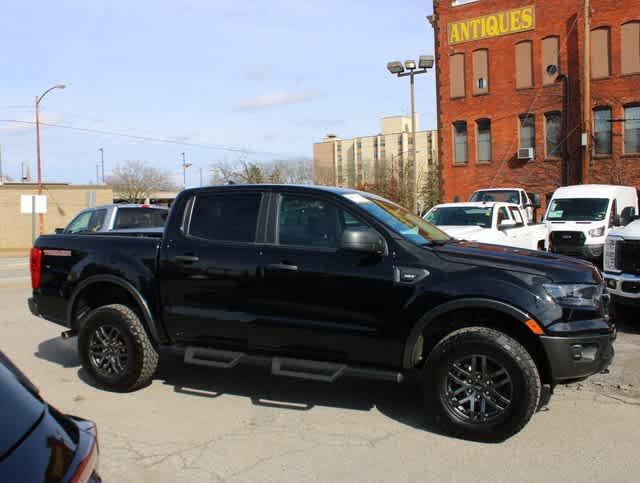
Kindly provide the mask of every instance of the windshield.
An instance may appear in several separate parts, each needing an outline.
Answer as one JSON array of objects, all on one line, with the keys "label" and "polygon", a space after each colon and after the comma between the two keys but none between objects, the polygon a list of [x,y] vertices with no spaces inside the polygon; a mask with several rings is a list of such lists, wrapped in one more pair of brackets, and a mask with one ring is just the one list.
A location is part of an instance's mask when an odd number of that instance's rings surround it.
[{"label": "windshield", "polygon": [[383,200],[378,198],[366,197],[360,194],[353,193],[345,195],[345,197],[356,203],[363,209],[369,213],[382,223],[409,241],[418,245],[423,245],[433,242],[444,241],[451,240],[449,236],[438,228],[403,208],[389,201]]},{"label": "windshield", "polygon": [[504,202],[509,203],[520,204],[519,192],[515,190],[487,190],[483,191],[478,191],[473,194],[470,200],[472,202]]},{"label": "windshield", "polygon": [[435,207],[425,217],[426,221],[437,226],[478,226],[486,228],[491,228],[492,224],[493,211],[493,207]]},{"label": "windshield", "polygon": [[606,217],[609,204],[609,199],[591,198],[578,198],[576,199],[556,199],[552,200],[547,213],[546,220],[553,221],[603,221]]}]

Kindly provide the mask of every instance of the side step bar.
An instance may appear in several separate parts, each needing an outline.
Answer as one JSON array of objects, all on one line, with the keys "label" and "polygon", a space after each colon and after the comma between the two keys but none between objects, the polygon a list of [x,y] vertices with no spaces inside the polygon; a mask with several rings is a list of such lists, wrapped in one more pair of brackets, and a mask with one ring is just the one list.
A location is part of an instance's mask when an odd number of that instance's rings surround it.
[{"label": "side step bar", "polygon": [[269,357],[238,352],[189,346],[184,353],[184,362],[189,364],[226,369],[233,368],[241,362],[255,362],[262,363],[270,361],[272,375],[326,382],[334,382],[339,378],[345,376],[388,381],[399,383],[405,378],[401,372],[375,368],[356,366],[351,366],[346,364],[282,357]]}]

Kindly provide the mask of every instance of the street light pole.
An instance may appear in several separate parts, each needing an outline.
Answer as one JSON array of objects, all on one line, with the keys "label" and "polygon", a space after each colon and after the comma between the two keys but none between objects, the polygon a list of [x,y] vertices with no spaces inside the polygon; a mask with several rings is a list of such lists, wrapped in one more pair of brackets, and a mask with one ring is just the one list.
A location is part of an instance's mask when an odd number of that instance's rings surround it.
[{"label": "street light pole", "polygon": [[183,189],[185,189],[187,184],[187,177],[186,179],[187,173],[187,169],[192,166],[192,164],[186,162],[185,152],[181,153],[182,158],[183,178]]},{"label": "street light pole", "polygon": [[403,64],[398,61],[389,62],[387,68],[391,74],[397,75],[399,77],[410,76],[410,93],[412,128],[411,127],[412,157],[413,164],[412,169],[412,180],[411,184],[413,193],[412,196],[412,210],[414,214],[418,214],[418,172],[416,136],[416,124],[415,97],[415,75],[424,74],[434,66],[434,56],[420,56],[418,64],[415,60],[408,60]]},{"label": "street light pole", "polygon": [[[38,195],[42,195],[43,188],[41,151],[40,144],[40,130],[39,107],[42,100],[49,92],[55,89],[65,89],[66,85],[62,84],[52,86],[41,95],[35,97],[36,134],[36,149],[37,159],[38,191]],[[39,213],[39,233],[41,236],[44,232],[44,213]]]}]

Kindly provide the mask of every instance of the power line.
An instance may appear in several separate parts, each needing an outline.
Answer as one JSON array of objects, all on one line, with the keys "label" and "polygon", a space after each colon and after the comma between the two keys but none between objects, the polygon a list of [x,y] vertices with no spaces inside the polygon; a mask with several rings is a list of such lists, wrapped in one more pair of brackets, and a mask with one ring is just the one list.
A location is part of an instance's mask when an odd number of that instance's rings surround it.
[{"label": "power line", "polygon": [[[287,153],[280,153],[264,151],[252,150],[234,146],[188,142],[171,139],[129,134],[119,132],[88,128],[78,127],[60,124],[39,121],[41,125],[51,127],[65,129],[87,133],[104,135],[120,137],[139,141],[154,142],[170,144],[207,149],[218,150],[246,154],[256,154],[276,156],[296,157],[301,154]],[[10,119],[0,119],[0,122],[9,123],[16,123],[26,125],[35,125],[35,121],[29,121]]]}]

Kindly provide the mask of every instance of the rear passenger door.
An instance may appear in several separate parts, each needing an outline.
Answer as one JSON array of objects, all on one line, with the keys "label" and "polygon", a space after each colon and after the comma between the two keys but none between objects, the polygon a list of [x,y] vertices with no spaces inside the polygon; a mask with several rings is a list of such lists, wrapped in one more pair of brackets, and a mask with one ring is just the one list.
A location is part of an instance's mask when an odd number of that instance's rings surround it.
[{"label": "rear passenger door", "polygon": [[161,254],[159,279],[161,284],[163,319],[170,337],[174,340],[203,345],[247,349],[250,335],[255,328],[255,321],[261,297],[259,289],[260,235],[258,228],[264,196],[260,191],[240,190],[233,192],[200,191],[187,203],[182,229],[177,233],[173,232],[163,243]]},{"label": "rear passenger door", "polygon": [[254,341],[261,349],[315,359],[347,360],[397,363],[400,348],[390,346],[389,337],[385,339],[381,334],[392,323],[394,314],[399,313],[407,290],[394,284],[394,269],[391,255],[372,255],[340,250],[339,245],[342,233],[347,227],[369,227],[358,216],[329,197],[298,192],[284,192],[274,194],[267,231],[268,243],[264,247],[262,269],[264,273],[263,298],[265,315]]}]

